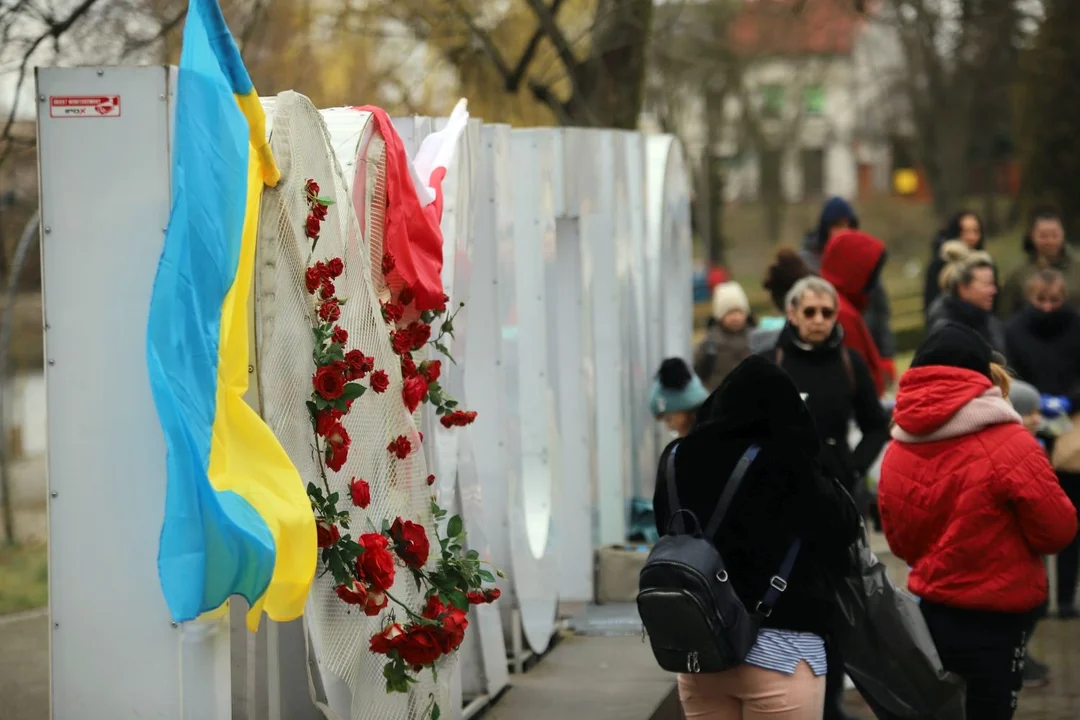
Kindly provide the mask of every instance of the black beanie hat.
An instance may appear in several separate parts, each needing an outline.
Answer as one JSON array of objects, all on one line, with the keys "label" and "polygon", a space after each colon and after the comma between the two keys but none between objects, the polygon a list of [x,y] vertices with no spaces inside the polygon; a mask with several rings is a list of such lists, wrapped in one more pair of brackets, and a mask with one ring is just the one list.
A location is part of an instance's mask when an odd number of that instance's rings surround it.
[{"label": "black beanie hat", "polygon": [[911,367],[938,365],[969,369],[990,378],[990,365],[996,354],[982,336],[967,326],[953,322],[948,322],[930,334],[918,348],[912,361]]}]

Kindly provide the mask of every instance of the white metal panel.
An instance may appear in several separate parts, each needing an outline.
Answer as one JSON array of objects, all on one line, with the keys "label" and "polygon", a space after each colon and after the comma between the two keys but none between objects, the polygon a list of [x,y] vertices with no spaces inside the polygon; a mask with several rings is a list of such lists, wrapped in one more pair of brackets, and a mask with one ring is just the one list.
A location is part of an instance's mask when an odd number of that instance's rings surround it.
[{"label": "white metal panel", "polygon": [[659,321],[660,331],[660,357],[678,356],[688,357],[691,350],[693,321],[692,296],[687,279],[692,275],[692,242],[690,218],[690,187],[682,147],[673,137],[664,135],[648,137],[648,171],[650,221],[649,256],[659,271],[654,297],[660,305]]},{"label": "white metal panel", "polygon": [[[162,67],[43,69],[38,72],[40,178],[42,193],[44,304],[46,324],[50,562],[51,666],[52,716],[58,718],[132,718],[229,717],[228,622],[173,628],[159,585],[156,558],[165,500],[165,446],[149,388],[145,349],[149,302],[170,209],[170,110],[175,93],[170,72]],[[118,96],[122,99],[119,117],[50,118],[50,96]]]}]

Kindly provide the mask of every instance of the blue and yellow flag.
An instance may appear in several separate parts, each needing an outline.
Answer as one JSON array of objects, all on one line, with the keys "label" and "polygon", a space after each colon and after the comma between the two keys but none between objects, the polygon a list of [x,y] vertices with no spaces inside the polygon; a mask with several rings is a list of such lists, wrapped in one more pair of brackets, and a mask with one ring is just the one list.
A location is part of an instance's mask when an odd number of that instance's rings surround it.
[{"label": "blue and yellow flag", "polygon": [[171,215],[150,304],[147,355],[152,390],[167,446],[167,494],[158,558],[160,581],[173,620],[183,623],[222,606],[231,594],[243,595],[252,606],[247,625],[254,632],[263,610],[273,620],[286,621],[301,616],[314,574],[317,552],[313,513],[299,474],[272,431],[243,399],[248,387],[248,299],[252,281],[260,201],[264,184],[275,185],[280,175],[265,138],[265,115],[216,0],[191,0],[185,26],[179,71],[173,147]]}]

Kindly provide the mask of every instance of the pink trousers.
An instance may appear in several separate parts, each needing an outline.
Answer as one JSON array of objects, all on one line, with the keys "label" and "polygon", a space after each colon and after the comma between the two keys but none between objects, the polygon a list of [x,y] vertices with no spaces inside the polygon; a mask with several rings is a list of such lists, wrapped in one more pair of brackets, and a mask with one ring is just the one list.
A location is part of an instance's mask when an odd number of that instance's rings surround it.
[{"label": "pink trousers", "polygon": [[823,717],[826,676],[816,677],[806,662],[800,662],[792,676],[746,664],[725,672],[709,674],[679,674],[678,679],[679,693],[686,720],[819,720]]}]

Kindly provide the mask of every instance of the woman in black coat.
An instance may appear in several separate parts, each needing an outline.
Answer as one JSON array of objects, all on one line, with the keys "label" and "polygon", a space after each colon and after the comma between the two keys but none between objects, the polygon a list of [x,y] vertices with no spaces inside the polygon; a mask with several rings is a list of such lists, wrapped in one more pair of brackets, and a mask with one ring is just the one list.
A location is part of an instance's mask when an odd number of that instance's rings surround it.
[{"label": "woman in black coat", "polygon": [[733,499],[726,517],[713,539],[729,570],[733,588],[746,606],[752,608],[761,600],[795,537],[803,543],[785,590],[770,616],[764,619],[756,646],[742,666],[722,673],[680,676],[680,693],[688,715],[692,712],[743,718],[742,709],[753,711],[753,701],[739,699],[766,691],[780,693],[799,718],[820,718],[824,703],[826,664],[824,647],[835,606],[834,583],[851,570],[848,549],[859,533],[859,519],[853,503],[839,483],[824,474],[819,463],[820,443],[812,418],[795,385],[783,371],[761,356],[751,356],[735,369],[699,411],[699,423],[690,435],[667,446],[660,460],[654,502],[658,533],[666,535],[671,517],[666,474],[667,456],[678,443],[674,472],[680,506],[707,522],[737,461],[752,443],[761,449]]}]

